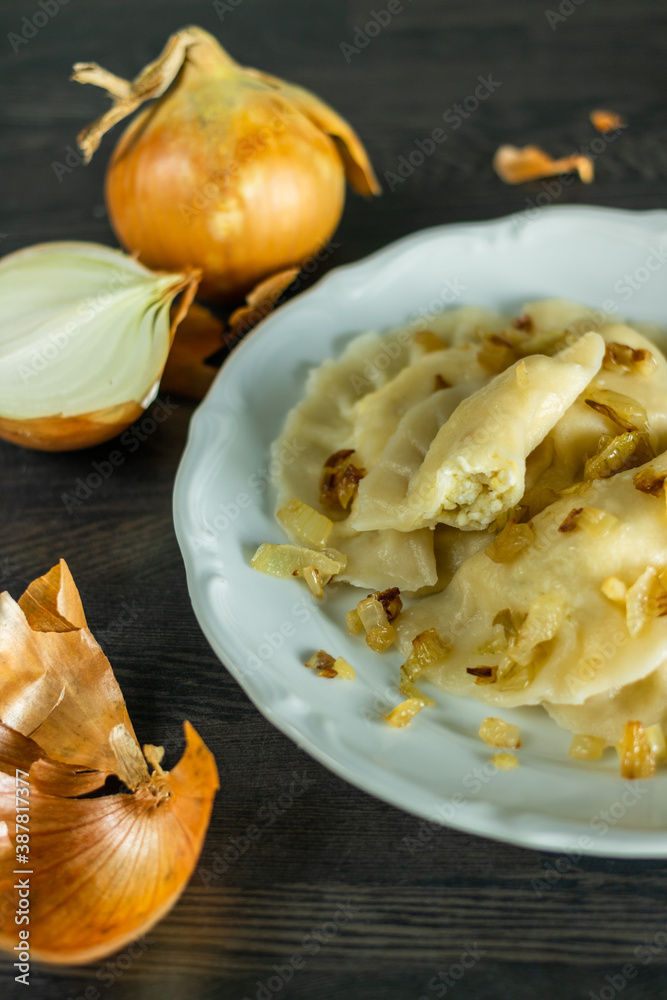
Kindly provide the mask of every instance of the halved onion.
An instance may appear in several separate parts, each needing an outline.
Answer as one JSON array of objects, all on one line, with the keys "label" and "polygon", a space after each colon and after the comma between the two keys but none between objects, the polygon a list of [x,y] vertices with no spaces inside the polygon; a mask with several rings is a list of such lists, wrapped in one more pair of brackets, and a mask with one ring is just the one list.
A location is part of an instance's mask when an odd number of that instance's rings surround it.
[{"label": "halved onion", "polygon": [[[194,297],[200,276],[198,271],[170,274],[155,274],[122,252],[92,243],[64,242],[36,245],[0,260],[0,437],[32,448],[57,451],[88,447],[114,437],[136,419],[155,398],[176,328]],[[170,304],[179,293],[183,293],[179,308],[170,319]]]}]

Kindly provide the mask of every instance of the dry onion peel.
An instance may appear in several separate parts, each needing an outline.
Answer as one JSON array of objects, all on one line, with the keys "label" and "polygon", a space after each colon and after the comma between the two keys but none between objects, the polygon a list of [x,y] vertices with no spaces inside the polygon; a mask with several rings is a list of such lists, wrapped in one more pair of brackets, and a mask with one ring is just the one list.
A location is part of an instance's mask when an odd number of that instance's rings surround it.
[{"label": "dry onion peel", "polygon": [[[219,780],[214,759],[190,724],[185,722],[186,749],[180,762],[169,773],[160,768],[161,748],[146,746],[142,755],[111,667],[87,628],[76,588],[64,561],[32,584],[17,604],[6,594],[0,595],[0,660],[4,666],[0,689],[0,892],[12,891],[17,879],[16,768],[29,773],[29,816],[30,948],[34,958],[55,963],[80,963],[98,960],[143,934],[169,910],[186,885],[201,850]],[[135,792],[86,799],[72,798],[100,787],[109,773],[119,776]],[[18,940],[14,923],[0,930],[0,946],[12,952]]]},{"label": "dry onion peel", "polygon": [[160,385],[164,392],[176,394],[197,400],[203,399],[219,369],[206,363],[206,359],[218,351],[224,344],[224,324],[207,309],[195,301],[176,330]]},{"label": "dry onion peel", "polygon": [[203,296],[236,300],[270,275],[301,263],[329,240],[342,214],[346,176],[353,188],[366,196],[381,191],[364,148],[354,131],[335,111],[306,90],[236,63],[209,33],[193,25],[172,35],[161,55],[130,83],[91,63],[76,63],[72,79],[105,88],[114,101],[110,110],[81,132],[78,142],[88,162],[106,132],[152,97],[159,100],[135,118],[117,144],[107,174],[106,193],[111,221],[121,242],[150,266],[167,269],[198,266],[204,273],[201,290]]},{"label": "dry onion peel", "polygon": [[510,184],[518,184],[527,181],[556,175],[576,172],[584,183],[591,183],[594,177],[594,167],[590,158],[580,154],[576,154],[558,159],[553,158],[539,147],[530,145],[520,148],[510,145],[501,145],[494,155],[493,164],[494,169],[503,182]]},{"label": "dry onion peel", "polygon": [[[19,444],[43,450],[66,450],[87,447],[114,437],[136,419],[155,398],[176,327],[189,308],[198,285],[199,273],[155,274],[122,252],[92,243],[64,242],[33,246],[0,260],[0,436]],[[180,292],[182,296],[170,319],[170,305]]]},{"label": "dry onion peel", "polygon": [[591,112],[589,116],[591,122],[597,131],[603,134],[627,127],[627,124],[618,113],[603,109],[596,109]]},{"label": "dry onion peel", "polygon": [[259,283],[246,297],[246,304],[240,307],[233,312],[229,320],[230,334],[226,339],[228,344],[232,344],[239,340],[272,311],[282,294],[294,281],[299,273],[299,267],[293,267],[277,273]]}]

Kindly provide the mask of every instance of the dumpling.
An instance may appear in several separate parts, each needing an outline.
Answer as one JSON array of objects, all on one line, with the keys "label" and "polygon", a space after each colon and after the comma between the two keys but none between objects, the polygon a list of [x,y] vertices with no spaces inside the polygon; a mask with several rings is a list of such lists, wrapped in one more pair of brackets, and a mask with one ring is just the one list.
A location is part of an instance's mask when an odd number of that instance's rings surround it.
[{"label": "dumpling", "polygon": [[[356,407],[360,397],[381,387],[392,379],[408,361],[407,340],[398,332],[386,336],[370,333],[354,339],[339,360],[326,362],[310,374],[304,399],[289,414],[282,432],[271,448],[273,481],[277,489],[276,510],[295,498],[319,510],[319,486],[324,463],[329,456],[340,449],[352,447]],[[437,575],[432,532],[427,529],[407,534],[391,529],[360,535],[346,520],[335,523],[328,544],[346,554],[349,562],[337,579],[378,590],[398,585],[408,593],[436,584]],[[378,359],[386,357],[389,361],[378,366]]]},{"label": "dumpling", "polygon": [[[444,593],[426,598],[402,613],[397,623],[399,648],[408,653],[413,637],[428,627],[436,627],[455,647],[450,657],[428,677],[451,693],[470,695],[496,706],[532,705],[546,702],[556,705],[581,705],[590,698],[641,680],[663,664],[667,639],[667,617],[659,615],[661,587],[666,592],[659,575],[667,566],[667,518],[664,495],[656,496],[639,491],[633,482],[638,470],[628,470],[609,479],[593,481],[582,495],[558,500],[533,519],[534,540],[512,562],[496,563],[482,550],[465,561]],[[614,516],[596,530],[594,521],[568,531],[558,530],[573,509],[592,508]],[[479,685],[466,668],[500,665],[505,680]],[[602,584],[613,576],[630,589],[626,600],[612,600],[603,593]],[[650,463],[656,477],[667,476],[667,452]]]},{"label": "dumpling", "polygon": [[353,446],[362,459],[365,469],[371,469],[379,459],[385,446],[396,430],[403,416],[415,406],[433,395],[438,377],[451,386],[488,380],[489,376],[478,362],[476,346],[471,343],[426,354],[400,372],[381,388],[364,396],[357,405],[355,414]]},{"label": "dumpling", "polygon": [[349,521],[358,530],[370,530],[403,524],[397,514],[405,505],[411,479],[423,463],[428,451],[440,430],[450,418],[461,402],[484,383],[477,382],[431,392],[430,397],[410,409],[401,420],[395,432],[386,445],[379,460],[360,483],[358,492]]},{"label": "dumpling", "polygon": [[544,701],[543,706],[551,717],[559,726],[572,732],[602,738],[610,745],[621,740],[625,724],[630,720],[639,720],[645,726],[667,724],[667,661],[645,677],[618,689],[614,688],[590,698],[579,705],[556,705]]},{"label": "dumpling", "polygon": [[[647,422],[649,442],[655,454],[667,449],[667,361],[659,349],[635,330],[619,323],[605,323],[598,329],[607,347],[603,366],[587,389],[569,408],[551,430],[543,443],[551,452],[550,461],[543,463],[539,474],[526,481],[526,491],[521,502],[534,514],[556,498],[559,491],[583,479],[586,460],[600,451],[601,439],[620,435],[624,430],[611,419],[585,403],[589,395],[602,400],[606,394],[609,401],[617,405],[622,402],[608,394],[613,393],[637,401],[639,417]],[[647,360],[644,366],[626,368],[613,362],[610,349],[621,346],[646,352]],[[634,464],[640,464],[647,456],[637,461],[633,455]],[[528,465],[535,464],[532,455]]]},{"label": "dumpling", "polygon": [[[412,450],[413,461],[401,467],[396,463],[390,467],[396,476],[390,496],[384,495],[383,459],[360,484],[354,527],[365,530],[390,526],[406,531],[443,522],[469,531],[489,526],[500,512],[517,505],[524,492],[526,458],[543,439],[599,369],[604,353],[604,340],[596,333],[590,332],[552,358],[536,355],[525,357],[463,400],[430,442],[421,437]],[[392,439],[386,447],[395,456],[400,443]],[[419,456],[425,443],[428,447],[422,461]],[[408,414],[400,427],[408,426]]]}]

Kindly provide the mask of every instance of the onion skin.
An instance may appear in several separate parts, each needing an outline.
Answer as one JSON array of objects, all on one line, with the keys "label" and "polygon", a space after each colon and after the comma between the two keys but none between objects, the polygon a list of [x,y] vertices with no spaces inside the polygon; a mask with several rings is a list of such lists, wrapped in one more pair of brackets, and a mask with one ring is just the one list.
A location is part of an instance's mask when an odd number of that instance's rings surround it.
[{"label": "onion skin", "polygon": [[203,271],[199,294],[206,299],[236,300],[270,274],[304,261],[330,239],[339,222],[345,199],[345,170],[333,140],[281,98],[239,83],[227,88],[223,76],[196,77],[191,87],[180,81],[157,105],[141,112],[124,133],[113,154],[106,177],[106,198],[112,225],[119,241],[148,267],[169,270],[182,268],[184,262]]},{"label": "onion skin", "polygon": [[130,426],[144,412],[141,406],[131,401],[112,408],[72,417],[57,416],[24,420],[14,420],[0,416],[0,437],[15,444],[32,449],[52,452],[78,450],[94,446],[115,437]]}]

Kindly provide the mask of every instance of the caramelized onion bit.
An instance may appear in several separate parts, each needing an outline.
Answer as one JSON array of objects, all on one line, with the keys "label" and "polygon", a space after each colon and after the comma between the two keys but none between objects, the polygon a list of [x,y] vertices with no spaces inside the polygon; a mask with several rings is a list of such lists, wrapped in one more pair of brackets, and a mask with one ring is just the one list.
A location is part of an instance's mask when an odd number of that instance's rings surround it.
[{"label": "caramelized onion bit", "polygon": [[355,679],[356,673],[353,667],[349,663],[349,662],[342,657],[337,657],[332,668],[335,672],[337,676],[347,680]]},{"label": "caramelized onion bit", "polygon": [[515,318],[511,324],[515,329],[530,332],[532,332],[534,325],[532,317],[527,314],[523,314],[520,316]]},{"label": "caramelized onion bit", "polygon": [[322,548],[326,545],[333,526],[333,522],[313,508],[297,499],[292,499],[276,513],[276,517],[289,534],[295,535],[304,545]]},{"label": "caramelized onion bit", "polygon": [[618,747],[621,777],[625,779],[640,779],[653,777],[657,768],[656,754],[641,722],[637,721],[628,721],[625,725],[622,739]]},{"label": "caramelized onion bit", "polygon": [[504,690],[522,690],[533,681],[536,670],[542,665],[549,654],[547,644],[556,636],[565,615],[565,607],[561,599],[555,595],[544,594],[536,598],[532,603],[515,636],[511,638],[498,670],[498,685]]},{"label": "caramelized onion bit", "polygon": [[316,597],[322,597],[322,587],[328,584],[346,565],[347,557],[342,553],[334,549],[319,551],[292,545],[278,545],[266,542],[260,545],[251,561],[252,567],[261,572],[284,579],[294,576],[303,578]]},{"label": "caramelized onion bit", "polygon": [[519,766],[519,762],[517,758],[514,754],[501,752],[494,754],[490,759],[499,770],[509,770],[514,769]]},{"label": "caramelized onion bit", "polygon": [[425,702],[420,698],[409,698],[397,706],[387,715],[382,715],[388,724],[396,728],[402,728],[408,725],[412,720],[425,706]]},{"label": "caramelized onion bit", "polygon": [[576,172],[584,183],[590,183],[594,176],[593,162],[589,157],[576,154],[558,159],[553,158],[539,147],[531,145],[520,148],[510,145],[501,145],[496,152],[493,161],[494,169],[503,182],[510,184],[518,184],[527,181],[562,174]]},{"label": "caramelized onion bit", "polygon": [[403,606],[402,600],[400,597],[400,591],[398,587],[393,587],[381,592],[376,592],[372,595],[380,602],[385,612],[388,621],[393,622],[397,617],[401,611]]},{"label": "caramelized onion bit", "polygon": [[354,670],[351,666],[344,658],[340,657],[335,658],[330,654],[323,650],[317,650],[304,665],[308,668],[316,670],[319,676],[329,679],[340,677],[344,679],[354,679],[356,675]]},{"label": "caramelized onion bit", "polygon": [[478,363],[489,373],[498,374],[516,362],[518,356],[514,346],[510,340],[498,334],[488,334],[483,338],[481,347],[477,354]]},{"label": "caramelized onion bit", "polygon": [[497,563],[508,563],[513,561],[527,548],[533,543],[535,537],[532,525],[528,524],[509,522],[496,537],[490,545],[486,547],[485,552],[491,560]]},{"label": "caramelized onion bit", "polygon": [[366,470],[351,463],[355,454],[353,450],[346,449],[334,453],[325,461],[320,486],[320,503],[326,508],[337,511],[346,511],[356,492],[359,483],[366,474]]},{"label": "caramelized onion bit", "polygon": [[564,533],[568,533],[574,531],[577,527],[579,518],[583,511],[583,507],[579,508],[573,508],[559,526],[557,531]]},{"label": "caramelized onion bit", "polygon": [[570,532],[580,528],[595,537],[603,537],[618,524],[618,519],[613,515],[600,509],[586,506],[571,510],[559,527],[559,532]]},{"label": "caramelized onion bit", "polygon": [[601,585],[601,591],[605,597],[612,601],[620,603],[625,601],[628,589],[625,583],[617,577],[612,576],[605,579]]},{"label": "caramelized onion bit", "polygon": [[348,631],[351,635],[359,634],[364,631],[364,627],[359,615],[358,610],[355,608],[346,612],[346,623]]},{"label": "caramelized onion bit", "polygon": [[396,634],[394,626],[388,622],[384,607],[374,594],[359,602],[357,609],[360,619],[367,634],[366,641],[370,648],[377,652],[383,652],[391,646],[395,640]]},{"label": "caramelized onion bit", "polygon": [[618,519],[609,512],[596,508],[585,506],[582,511],[579,521],[579,526],[592,536],[598,538],[603,537],[616,527],[619,523]]},{"label": "caramelized onion bit", "polygon": [[335,658],[325,651],[321,649],[312,655],[304,665],[308,668],[320,671],[334,668]]},{"label": "caramelized onion bit", "polygon": [[585,400],[586,405],[607,417],[623,431],[649,433],[648,417],[645,408],[637,401],[630,397],[610,390],[599,389],[592,393],[589,386],[589,396]]},{"label": "caramelized onion bit", "polygon": [[323,598],[323,585],[321,576],[319,570],[313,566],[306,566],[293,572],[292,576],[301,576],[305,581],[310,591],[317,600]]},{"label": "caramelized onion bit", "polygon": [[657,474],[651,465],[647,467],[633,476],[633,485],[637,490],[652,496],[657,497],[661,496],[664,491],[665,482],[667,478],[667,473]]},{"label": "caramelized onion bit", "polygon": [[431,353],[444,350],[446,346],[443,340],[430,330],[418,330],[413,335],[413,342],[424,350],[425,353]]},{"label": "caramelized onion bit", "polygon": [[527,617],[526,613],[513,612],[508,607],[499,611],[495,616],[492,622],[493,626],[502,626],[505,636],[506,642],[515,641],[518,637],[520,629]]},{"label": "caramelized onion bit", "polygon": [[534,333],[526,340],[521,343],[518,349],[519,353],[523,356],[535,354],[543,354],[551,356],[568,345],[568,339],[571,333],[566,329],[539,330]]},{"label": "caramelized onion bit", "polygon": [[568,756],[573,759],[584,760],[596,760],[600,758],[606,746],[605,740],[596,736],[574,734],[568,752]]},{"label": "caramelized onion bit", "polygon": [[667,614],[667,589],[661,577],[653,566],[648,566],[626,593],[626,623],[628,630],[632,636],[637,635],[652,618],[663,616]]},{"label": "caramelized onion bit", "polygon": [[634,373],[649,377],[657,368],[657,362],[653,354],[646,349],[634,349],[627,345],[616,342],[611,342],[607,344],[603,361],[603,368],[610,370],[620,370],[626,373]]},{"label": "caramelized onion bit", "polygon": [[427,668],[442,662],[449,656],[453,647],[441,637],[435,628],[429,628],[416,636],[412,641],[412,649],[401,669],[401,679],[414,682]]},{"label": "caramelized onion bit", "polygon": [[396,637],[396,633],[393,625],[388,623],[374,627],[366,634],[366,643],[374,652],[383,653],[394,643]]},{"label": "caramelized onion bit", "polygon": [[598,453],[587,460],[584,469],[584,476],[587,481],[609,478],[621,472],[641,466],[655,457],[655,452],[646,434],[639,432],[627,432],[608,440],[602,440]]},{"label": "caramelized onion bit", "polygon": [[645,734],[653,751],[657,758],[664,758],[667,754],[667,745],[662,727],[658,724],[654,724],[645,728]]},{"label": "caramelized onion bit", "polygon": [[400,692],[409,699],[415,699],[421,701],[425,707],[435,707],[436,703],[434,699],[426,695],[411,682],[406,679],[402,679],[399,688]]},{"label": "caramelized onion bit", "polygon": [[465,669],[467,673],[475,677],[475,684],[480,685],[495,684],[497,680],[498,667],[496,665],[488,666],[482,665],[475,667]]},{"label": "caramelized onion bit", "polygon": [[503,720],[499,718],[487,717],[482,723],[479,730],[479,734],[483,741],[492,746],[503,747],[513,749],[518,749],[521,745],[519,727],[516,725],[507,723]]}]

